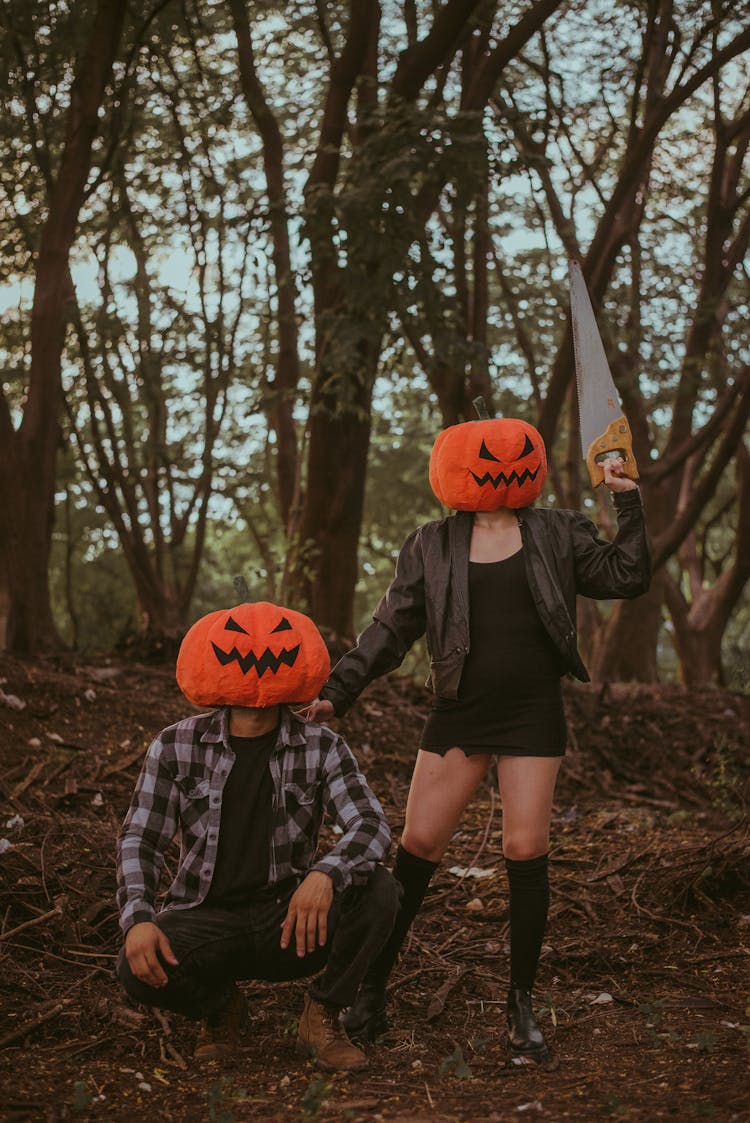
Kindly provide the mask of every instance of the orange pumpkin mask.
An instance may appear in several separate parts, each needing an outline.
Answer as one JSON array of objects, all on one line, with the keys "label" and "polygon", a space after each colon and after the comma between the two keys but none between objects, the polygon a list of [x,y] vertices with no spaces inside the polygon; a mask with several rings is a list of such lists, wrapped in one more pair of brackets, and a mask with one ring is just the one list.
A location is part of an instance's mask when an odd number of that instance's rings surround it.
[{"label": "orange pumpkin mask", "polygon": [[431,453],[429,475],[432,490],[442,504],[456,510],[487,511],[505,507],[515,509],[530,505],[540,495],[546,476],[546,453],[541,434],[531,425],[519,419],[502,418],[465,422],[449,427],[438,436]]},{"label": "orange pumpkin mask", "polygon": [[178,685],[189,701],[199,706],[235,705],[254,708],[306,702],[315,698],[330,672],[330,659],[324,642],[313,621],[301,613],[266,602],[254,602],[209,613],[194,624],[183,639],[177,661],[176,674]]}]

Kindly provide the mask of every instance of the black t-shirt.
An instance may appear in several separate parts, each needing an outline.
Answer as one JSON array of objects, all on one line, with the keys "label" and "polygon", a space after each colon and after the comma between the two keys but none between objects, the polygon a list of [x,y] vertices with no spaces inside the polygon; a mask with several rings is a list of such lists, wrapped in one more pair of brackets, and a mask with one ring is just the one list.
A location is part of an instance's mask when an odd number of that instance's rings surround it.
[{"label": "black t-shirt", "polygon": [[464,665],[458,697],[466,702],[479,698],[490,699],[501,693],[535,695],[544,679],[559,680],[562,672],[559,655],[538,614],[526,577],[523,548],[497,563],[469,563],[470,635],[470,650]]},{"label": "black t-shirt", "polygon": [[230,745],[237,756],[224,787],[216,865],[206,902],[217,907],[236,907],[250,901],[255,893],[267,885],[269,872],[269,856],[273,809],[273,783],[269,767],[269,757],[276,743],[278,732],[277,727],[261,736],[249,738],[230,735]]}]

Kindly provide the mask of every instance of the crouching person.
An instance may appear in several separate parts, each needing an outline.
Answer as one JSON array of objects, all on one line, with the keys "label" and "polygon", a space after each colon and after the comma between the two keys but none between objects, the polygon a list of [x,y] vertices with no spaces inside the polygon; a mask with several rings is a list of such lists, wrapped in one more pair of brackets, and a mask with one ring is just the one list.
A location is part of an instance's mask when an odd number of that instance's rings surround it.
[{"label": "crouching person", "polygon": [[[389,937],[398,908],[400,887],[381,864],[390,847],[390,833],[382,810],[343,739],[321,724],[303,722],[288,706],[313,699],[329,674],[329,659],[320,634],[307,616],[262,601],[212,613],[194,624],[182,643],[177,664],[177,683],[191,703],[216,708],[167,727],[150,746],[118,842],[118,905],[125,942],[117,964],[118,977],[131,999],[203,1020],[195,1056],[212,1059],[232,1053],[248,1012],[237,979],[283,981],[312,976],[298,1030],[298,1048],[329,1070],[351,1070],[365,1066],[365,1054],[350,1042],[340,1025],[339,1012],[353,1003],[361,981]],[[180,860],[161,912],[155,905],[165,850],[179,829]],[[332,851],[316,859],[318,832],[326,811],[342,832]]]}]

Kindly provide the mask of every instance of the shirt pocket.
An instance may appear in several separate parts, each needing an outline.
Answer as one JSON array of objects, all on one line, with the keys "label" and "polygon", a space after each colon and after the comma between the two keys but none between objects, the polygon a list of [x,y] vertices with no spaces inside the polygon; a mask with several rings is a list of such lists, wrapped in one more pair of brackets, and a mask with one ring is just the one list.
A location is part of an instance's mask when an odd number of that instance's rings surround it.
[{"label": "shirt pocket", "polygon": [[319,784],[315,782],[304,785],[291,782],[284,785],[284,796],[288,814],[297,816],[299,820],[303,822],[315,812],[318,806]]},{"label": "shirt pocket", "polygon": [[294,783],[287,783],[284,787],[284,798],[286,810],[287,831],[292,853],[292,865],[297,869],[307,868],[317,847],[317,840],[321,817],[320,800],[320,786],[316,783],[305,785]]},{"label": "shirt pocket", "polygon": [[180,818],[183,829],[193,834],[205,833],[209,806],[210,780],[204,776],[186,775],[176,777],[175,782],[179,790]]}]

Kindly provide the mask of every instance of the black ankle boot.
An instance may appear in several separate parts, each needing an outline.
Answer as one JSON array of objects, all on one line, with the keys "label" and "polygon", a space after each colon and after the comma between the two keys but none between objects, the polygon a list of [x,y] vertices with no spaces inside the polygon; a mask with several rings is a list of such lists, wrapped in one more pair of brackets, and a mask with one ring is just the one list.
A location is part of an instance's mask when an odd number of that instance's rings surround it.
[{"label": "black ankle boot", "polygon": [[365,1043],[372,1042],[387,1031],[388,1027],[386,1011],[386,1002],[385,983],[362,982],[355,1001],[343,1017],[344,1027],[350,1040],[355,1043]]},{"label": "black ankle boot", "polygon": [[537,1063],[544,1063],[550,1059],[550,1054],[542,1032],[533,1014],[530,991],[517,987],[511,987],[507,1001],[507,1027],[512,1051],[515,1055],[527,1057]]}]

